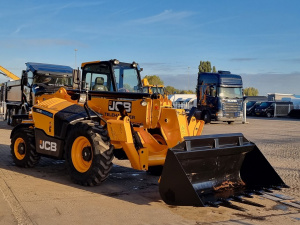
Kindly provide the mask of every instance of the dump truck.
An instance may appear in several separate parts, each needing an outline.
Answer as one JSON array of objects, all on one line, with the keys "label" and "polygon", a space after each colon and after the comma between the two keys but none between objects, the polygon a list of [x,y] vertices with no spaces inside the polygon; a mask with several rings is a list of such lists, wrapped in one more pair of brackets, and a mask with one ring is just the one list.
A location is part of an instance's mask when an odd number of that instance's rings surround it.
[{"label": "dump truck", "polygon": [[153,174],[160,175],[159,184],[160,197],[169,205],[217,206],[221,205],[230,206],[232,200],[253,204],[242,197],[287,186],[266,159],[256,145],[248,140],[241,134],[201,135],[204,123],[191,115],[186,115],[184,109],[175,109],[162,98],[156,94],[143,93],[139,66],[136,62],[130,63],[121,62],[114,60],[82,63],[82,73],[81,90],[60,88],[52,97],[33,106],[27,118],[14,128],[11,133],[11,152],[15,165],[22,167],[35,167],[42,156],[65,160],[72,181],[78,184],[88,186],[96,186],[106,180],[112,167],[112,161],[114,157],[121,160],[129,160],[133,169],[147,171]]},{"label": "dump truck", "polygon": [[[6,115],[7,123],[10,125],[14,125],[16,121],[18,119],[22,118],[22,115],[27,114],[31,106],[37,103],[38,98],[41,98],[42,95],[55,93],[59,88],[63,86],[68,87],[72,87],[73,83],[73,69],[68,66],[40,63],[30,62],[26,63],[26,70],[22,70],[22,77],[13,81],[9,81],[4,84],[5,99],[7,111]],[[16,120],[12,120],[15,118]],[[21,116],[14,116],[19,115]]]},{"label": "dump truck", "polygon": [[[0,114],[3,115],[3,118],[7,117],[6,116],[6,105],[5,101],[6,97],[6,83],[2,83],[1,85],[0,83]],[[20,80],[20,78],[16,75],[11,72],[7,69],[2,66],[0,66],[0,74],[3,75],[8,78],[12,81]]]}]

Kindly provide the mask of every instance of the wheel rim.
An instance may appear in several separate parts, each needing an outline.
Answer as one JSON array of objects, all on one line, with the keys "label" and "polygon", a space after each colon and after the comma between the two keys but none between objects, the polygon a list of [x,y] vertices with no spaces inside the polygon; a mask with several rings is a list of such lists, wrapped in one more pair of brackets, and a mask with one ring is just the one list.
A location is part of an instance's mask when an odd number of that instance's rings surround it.
[{"label": "wheel rim", "polygon": [[167,145],[166,141],[165,140],[161,135],[157,134],[153,134],[152,136],[154,137],[159,144],[163,145]]},{"label": "wheel rim", "polygon": [[14,146],[14,153],[17,159],[20,160],[24,159],[25,157],[26,151],[26,147],[24,139],[19,137],[19,138],[16,139]]},{"label": "wheel rim", "polygon": [[86,137],[82,136],[80,136],[76,138],[72,146],[71,153],[72,162],[74,166],[77,171],[83,173],[87,171],[90,167],[92,163],[92,159],[93,157],[91,145],[89,141]]}]

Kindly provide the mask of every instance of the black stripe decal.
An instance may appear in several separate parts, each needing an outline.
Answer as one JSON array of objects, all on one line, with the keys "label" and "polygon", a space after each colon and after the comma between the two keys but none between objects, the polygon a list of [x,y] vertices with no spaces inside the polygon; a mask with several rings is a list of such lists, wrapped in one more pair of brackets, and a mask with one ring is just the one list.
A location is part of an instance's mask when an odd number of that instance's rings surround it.
[{"label": "black stripe decal", "polygon": [[48,111],[37,108],[34,107],[33,110],[33,112],[39,113],[49,117],[52,118],[53,118],[53,113],[49,112]]}]

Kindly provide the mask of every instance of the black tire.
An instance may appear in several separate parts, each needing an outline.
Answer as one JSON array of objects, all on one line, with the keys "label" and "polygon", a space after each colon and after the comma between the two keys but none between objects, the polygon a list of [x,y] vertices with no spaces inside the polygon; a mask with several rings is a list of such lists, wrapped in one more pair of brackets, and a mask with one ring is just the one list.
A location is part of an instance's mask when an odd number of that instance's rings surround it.
[{"label": "black tire", "polygon": [[69,174],[73,182],[85,186],[93,186],[98,185],[104,181],[108,176],[113,164],[112,165],[112,161],[114,157],[113,152],[113,147],[110,143],[109,137],[107,135],[107,131],[103,129],[99,128],[95,128],[91,123],[80,122],[73,126],[69,131],[69,133],[66,139],[65,150],[65,156]]},{"label": "black tire", "polygon": [[268,118],[271,118],[272,116],[273,115],[269,112],[266,113],[266,114]]},{"label": "black tire", "polygon": [[232,121],[227,121],[228,124],[232,124],[234,122]]},{"label": "black tire", "polygon": [[203,119],[205,123],[205,124],[209,124],[211,121],[211,116],[209,112],[207,110],[205,113],[204,111]]},{"label": "black tire", "polygon": [[34,130],[32,129],[22,127],[18,129],[20,130],[15,131],[12,137],[11,142],[11,152],[13,160],[13,161],[17,166],[22,167],[29,168],[33,167],[38,164],[39,160],[40,160],[40,156],[36,151],[35,145]]}]

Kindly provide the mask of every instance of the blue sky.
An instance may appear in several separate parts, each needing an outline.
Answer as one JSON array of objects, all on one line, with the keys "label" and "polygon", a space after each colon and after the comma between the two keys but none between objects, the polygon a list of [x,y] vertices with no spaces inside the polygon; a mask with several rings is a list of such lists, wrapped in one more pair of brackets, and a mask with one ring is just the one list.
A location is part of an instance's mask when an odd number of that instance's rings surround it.
[{"label": "blue sky", "polygon": [[[57,1],[27,0],[21,1],[12,0],[1,2],[0,19],[0,65],[19,76],[25,67],[25,63],[30,61],[66,65],[74,67],[82,62],[116,58],[121,61],[128,62],[137,61],[144,70],[141,75],[159,75],[166,85],[170,85],[180,89],[195,89],[199,62],[208,60],[219,70],[229,70],[233,73],[242,74],[244,81],[244,87],[256,87],[262,95],[269,93],[287,93],[300,94],[300,1],[260,0],[244,1],[226,0],[204,1],[200,0],[178,1],[163,0],[135,1],[116,0],[112,1],[77,1]],[[75,63],[75,49],[77,49],[77,59]],[[2,75],[0,81],[6,80]]]}]

